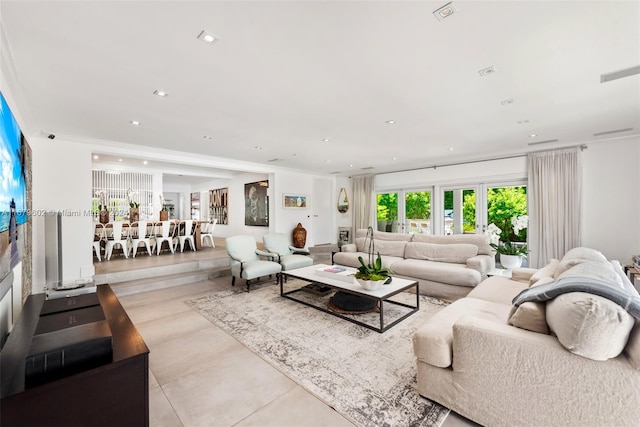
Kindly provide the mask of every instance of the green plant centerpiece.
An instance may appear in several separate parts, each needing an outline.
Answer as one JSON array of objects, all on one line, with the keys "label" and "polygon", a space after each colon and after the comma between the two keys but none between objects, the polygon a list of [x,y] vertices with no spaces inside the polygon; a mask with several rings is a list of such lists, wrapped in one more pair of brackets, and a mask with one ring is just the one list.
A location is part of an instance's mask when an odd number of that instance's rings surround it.
[{"label": "green plant centerpiece", "polygon": [[369,227],[365,241],[369,240],[368,251],[368,261],[366,264],[362,256],[359,256],[358,259],[361,264],[354,276],[358,283],[367,290],[373,290],[378,288],[388,278],[391,273],[390,269],[386,268],[382,266],[382,260],[379,252],[377,252],[377,256],[374,261],[374,254],[373,231],[372,227]]}]

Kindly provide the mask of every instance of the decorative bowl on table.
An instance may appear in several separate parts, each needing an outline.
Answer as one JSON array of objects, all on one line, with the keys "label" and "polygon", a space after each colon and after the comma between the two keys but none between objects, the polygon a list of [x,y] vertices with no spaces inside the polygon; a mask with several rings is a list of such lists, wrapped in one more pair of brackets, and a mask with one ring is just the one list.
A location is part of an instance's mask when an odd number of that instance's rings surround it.
[{"label": "decorative bowl on table", "polygon": [[360,279],[355,278],[354,280],[363,288],[370,291],[378,289],[385,281],[385,279],[376,281]]}]

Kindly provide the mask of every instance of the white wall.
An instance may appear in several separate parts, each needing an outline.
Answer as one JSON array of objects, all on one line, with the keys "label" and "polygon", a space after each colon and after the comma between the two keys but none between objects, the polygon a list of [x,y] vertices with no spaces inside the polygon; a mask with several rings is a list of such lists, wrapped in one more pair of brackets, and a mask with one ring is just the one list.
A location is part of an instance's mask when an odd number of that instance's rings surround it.
[{"label": "white wall", "polygon": [[[588,143],[588,148],[582,152],[583,170],[583,228],[582,245],[600,250],[608,259],[618,259],[624,264],[630,262],[631,255],[640,253],[640,137],[628,138],[596,143]],[[375,185],[377,190],[406,189],[455,183],[476,183],[526,178],[526,157],[515,158],[420,170],[377,175]]]},{"label": "white wall", "polygon": [[596,144],[589,144],[588,149],[583,152],[583,239],[583,245],[601,250],[608,259],[617,259],[624,264],[630,264],[632,255],[640,253],[640,137],[633,137]]},{"label": "white wall", "polygon": [[[66,141],[59,138],[52,140],[42,137],[34,137],[29,140],[33,154],[32,167],[33,185],[32,192],[34,213],[45,211],[62,211],[65,217],[64,223],[62,247],[63,255],[63,282],[93,276],[94,271],[91,247],[93,222],[90,214],[92,181],[91,166],[91,149],[83,144]],[[42,292],[45,281],[44,217],[39,215],[33,215],[33,280],[32,289],[33,293]],[[76,212],[82,213],[76,216]]]},{"label": "white wall", "polygon": [[[275,211],[274,232],[291,234],[299,222],[307,231],[307,245],[309,245],[312,235],[312,217],[314,197],[312,193],[313,176],[305,174],[279,172],[274,174],[274,207]],[[304,209],[289,209],[283,208],[283,194],[298,194],[307,196],[307,207]]]}]

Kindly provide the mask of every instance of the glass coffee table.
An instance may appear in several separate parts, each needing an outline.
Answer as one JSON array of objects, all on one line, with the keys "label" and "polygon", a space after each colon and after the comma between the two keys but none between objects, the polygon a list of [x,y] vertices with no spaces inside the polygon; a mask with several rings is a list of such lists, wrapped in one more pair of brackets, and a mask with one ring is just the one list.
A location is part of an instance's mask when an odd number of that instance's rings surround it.
[{"label": "glass coffee table", "polygon": [[[384,285],[373,291],[364,290],[354,279],[352,275],[357,270],[346,267],[339,267],[345,269],[340,278],[324,271],[332,267],[323,263],[310,266],[282,272],[279,279],[281,296],[330,314],[375,331],[382,333],[418,311],[419,307],[419,285],[417,281],[410,280],[394,277],[390,284]],[[367,312],[357,314],[335,309],[333,302],[339,297],[343,300],[353,298],[361,298],[375,308]],[[416,294],[406,293],[412,289]]]}]

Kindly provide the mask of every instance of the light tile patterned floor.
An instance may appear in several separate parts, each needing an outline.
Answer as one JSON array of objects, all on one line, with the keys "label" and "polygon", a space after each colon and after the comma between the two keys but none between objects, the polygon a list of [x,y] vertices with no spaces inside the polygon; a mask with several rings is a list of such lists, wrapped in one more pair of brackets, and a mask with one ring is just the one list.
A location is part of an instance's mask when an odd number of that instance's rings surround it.
[{"label": "light tile patterned floor", "polygon": [[[197,283],[121,297],[120,301],[150,348],[150,416],[151,426],[326,426],[353,426],[349,421],[253,353],[232,337],[187,307],[182,301],[211,291],[230,287],[230,276]],[[175,257],[169,254],[156,257],[138,257],[134,260],[114,259],[108,262],[96,263],[96,270],[102,273],[155,266],[162,258],[164,263],[183,262],[190,257],[186,254]],[[452,413],[444,422],[443,427],[462,427],[474,424]],[[217,248],[190,254],[191,257],[214,256],[226,256],[223,246],[216,241]]]}]

